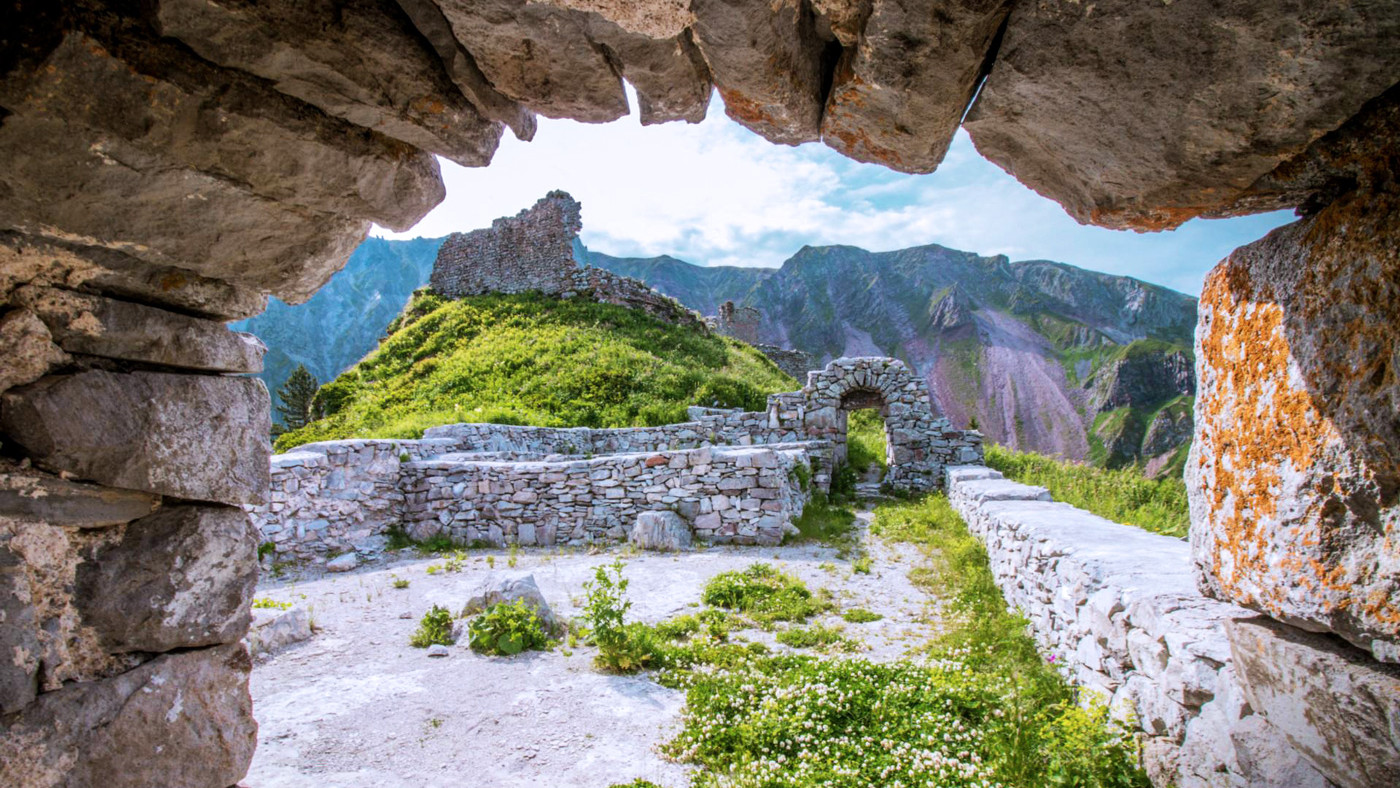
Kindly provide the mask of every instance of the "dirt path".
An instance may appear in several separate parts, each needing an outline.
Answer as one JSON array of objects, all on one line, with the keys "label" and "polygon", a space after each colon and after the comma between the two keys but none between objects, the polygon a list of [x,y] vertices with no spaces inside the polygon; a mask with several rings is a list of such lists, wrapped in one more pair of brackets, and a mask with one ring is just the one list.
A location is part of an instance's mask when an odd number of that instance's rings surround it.
[{"label": "dirt path", "polygon": [[[311,641],[291,647],[254,667],[251,685],[259,727],[259,747],[245,785],[249,788],[319,785],[328,788],[458,786],[605,786],[642,777],[673,788],[688,785],[687,767],[662,759],[655,747],[676,732],[685,697],[646,678],[602,675],[591,668],[592,648],[558,649],[510,658],[482,657],[459,644],[447,658],[431,658],[406,644],[419,618],[432,603],[460,604],[491,572],[530,572],[558,616],[577,617],[584,583],[598,566],[623,557],[633,618],[654,622],[693,610],[708,577],[758,561],[771,562],[835,594],[840,610],[858,606],[886,616],[879,622],[845,625],[846,633],[867,645],[866,658],[893,661],[934,634],[930,600],[906,578],[919,556],[912,547],[864,539],[873,562],[871,574],[858,574],[830,548],[813,545],[772,548],[713,548],[681,555],[633,554],[621,548],[593,555],[534,549],[520,551],[516,568],[508,570],[505,551],[474,551],[460,572],[429,575],[426,567],[442,560],[418,558],[316,579],[269,581],[258,596],[310,606],[320,631]],[[753,630],[738,635],[783,649],[770,634]],[[394,577],[411,581],[407,589],[393,589]],[[824,620],[840,626],[839,611]],[[862,534],[871,514],[860,514]]]}]

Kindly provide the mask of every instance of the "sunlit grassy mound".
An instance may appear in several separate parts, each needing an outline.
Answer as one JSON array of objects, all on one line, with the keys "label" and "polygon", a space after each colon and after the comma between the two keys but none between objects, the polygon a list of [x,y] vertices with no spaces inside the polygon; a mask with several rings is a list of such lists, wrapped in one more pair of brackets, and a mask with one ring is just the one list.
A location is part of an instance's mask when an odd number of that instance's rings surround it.
[{"label": "sunlit grassy mound", "polygon": [[732,339],[662,322],[635,310],[580,300],[560,300],[530,294],[482,296],[453,301],[421,292],[413,298],[375,351],[319,390],[314,409],[322,418],[277,438],[279,452],[310,441],[357,437],[416,438],[428,427],[456,422],[487,422],[544,426],[628,427],[684,421],[690,404],[763,410],[768,393],[797,389],[799,385],[754,348]]},{"label": "sunlit grassy mound", "polygon": [[1184,481],[1180,478],[1146,479],[1137,469],[1110,470],[1065,462],[1030,452],[1019,452],[995,445],[986,446],[986,464],[1017,482],[1047,487],[1054,499],[1091,512],[1118,523],[1137,526],[1146,530],[1172,536],[1185,537],[1189,529],[1189,509]]}]

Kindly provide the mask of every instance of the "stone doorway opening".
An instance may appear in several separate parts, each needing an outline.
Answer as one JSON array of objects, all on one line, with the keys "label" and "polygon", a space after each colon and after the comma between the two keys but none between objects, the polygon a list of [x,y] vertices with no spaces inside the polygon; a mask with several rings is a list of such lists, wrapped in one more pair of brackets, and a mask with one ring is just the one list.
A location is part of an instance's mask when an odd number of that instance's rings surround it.
[{"label": "stone doorway opening", "polygon": [[858,491],[867,494],[877,492],[893,461],[891,456],[892,446],[889,433],[889,414],[885,399],[878,390],[862,388],[848,392],[841,398],[838,409],[837,426],[846,439],[842,443],[844,454],[843,461],[854,471]]}]

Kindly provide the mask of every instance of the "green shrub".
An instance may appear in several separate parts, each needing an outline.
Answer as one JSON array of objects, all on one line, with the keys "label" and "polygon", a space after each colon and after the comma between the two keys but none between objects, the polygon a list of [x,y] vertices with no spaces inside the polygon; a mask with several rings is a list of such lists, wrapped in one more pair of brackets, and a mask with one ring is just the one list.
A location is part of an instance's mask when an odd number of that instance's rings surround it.
[{"label": "green shrub", "polygon": [[1185,537],[1190,529],[1189,508],[1184,481],[1180,478],[1148,479],[1135,469],[1111,470],[1065,462],[1030,452],[1019,452],[995,445],[986,446],[986,464],[1018,482],[1046,487],[1056,500],[1091,512],[1116,522],[1171,536]]},{"label": "green shrub", "polygon": [[452,616],[446,608],[434,604],[421,620],[417,629],[410,638],[410,645],[417,648],[426,648],[432,645],[451,645],[455,642],[452,633]]},{"label": "green shrub", "polygon": [[719,573],[707,582],[702,593],[702,601],[707,604],[745,613],[760,625],[770,626],[777,621],[803,622],[808,618],[832,608],[828,600],[813,595],[802,581],[765,563],[755,563],[742,570]]},{"label": "green shrub", "polygon": [[859,608],[853,608],[843,612],[842,616],[843,620],[852,623],[867,623],[882,620],[883,615]]},{"label": "green shrub", "polygon": [[474,651],[487,654],[513,656],[524,651],[543,649],[548,645],[548,639],[537,611],[520,599],[510,603],[499,603],[491,606],[470,621],[467,628],[469,646]]}]

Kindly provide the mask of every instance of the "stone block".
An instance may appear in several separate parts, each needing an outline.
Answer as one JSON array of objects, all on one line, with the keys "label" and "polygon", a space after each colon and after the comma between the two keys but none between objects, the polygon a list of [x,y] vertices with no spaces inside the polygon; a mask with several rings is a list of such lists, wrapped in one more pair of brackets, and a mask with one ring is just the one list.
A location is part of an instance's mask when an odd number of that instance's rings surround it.
[{"label": "stone block", "polygon": [[677,513],[669,511],[647,511],[638,515],[629,537],[631,543],[642,549],[669,552],[688,550],[692,542],[692,535],[690,527]]},{"label": "stone block", "polygon": [[0,544],[0,653],[6,656],[0,660],[0,715],[12,713],[26,706],[34,700],[39,687],[38,673],[42,648],[37,635],[37,625],[29,583],[21,558]]},{"label": "stone block", "polygon": [[1328,779],[1344,788],[1400,785],[1400,668],[1376,662],[1364,651],[1262,617],[1228,622],[1227,627],[1236,671],[1249,705],[1277,728]]},{"label": "stone block", "polygon": [[262,372],[265,344],[250,334],[233,332],[220,322],[182,315],[156,308],[114,299],[52,288],[27,286],[18,289],[11,297],[12,302],[27,307],[45,323],[58,345],[68,352],[200,370],[241,373]]},{"label": "stone block", "polygon": [[61,526],[100,527],[125,523],[150,514],[159,504],[160,498],[146,493],[72,481],[33,470],[23,471],[12,469],[0,470],[0,517],[27,519]]},{"label": "stone block", "polygon": [[179,505],[164,507],[158,512],[126,525],[119,540],[94,543],[77,568],[73,601],[85,626],[93,628],[107,649],[114,652],[157,652],[235,642],[246,632],[257,573],[257,535],[246,513],[235,507]]},{"label": "stone block", "polygon": [[180,375],[145,372],[121,373],[93,370],[70,375],[51,376],[0,395],[0,427],[42,467],[118,487],[192,499],[238,504],[265,504],[269,482],[269,396],[261,381],[249,378]]},{"label": "stone block", "polygon": [[295,607],[285,610],[261,609],[254,611],[251,625],[245,639],[245,643],[251,655],[255,657],[272,653],[289,645],[309,639],[313,634],[310,614],[304,607]]},{"label": "stone block", "polygon": [[54,341],[49,328],[32,312],[25,309],[18,309],[0,316],[0,357],[6,361],[0,369],[0,392],[16,386],[28,384],[42,377],[51,369],[68,362],[69,357]]},{"label": "stone block", "polygon": [[1384,661],[1400,662],[1400,421],[1393,418],[1400,400],[1400,380],[1394,375],[1400,352],[1400,195],[1386,191],[1345,196],[1315,215],[1276,230],[1259,241],[1235,251],[1209,274],[1201,302],[1196,342],[1199,383],[1195,432],[1185,472],[1192,515],[1191,545],[1201,587],[1208,595],[1253,609],[1308,630],[1331,631]]},{"label": "stone block", "polygon": [[248,686],[251,661],[242,643],[163,655],[124,673],[97,681],[75,683],[41,695],[21,712],[0,719],[0,784],[11,786],[70,786],[74,788],[198,788],[235,785],[246,774],[257,740]]}]

